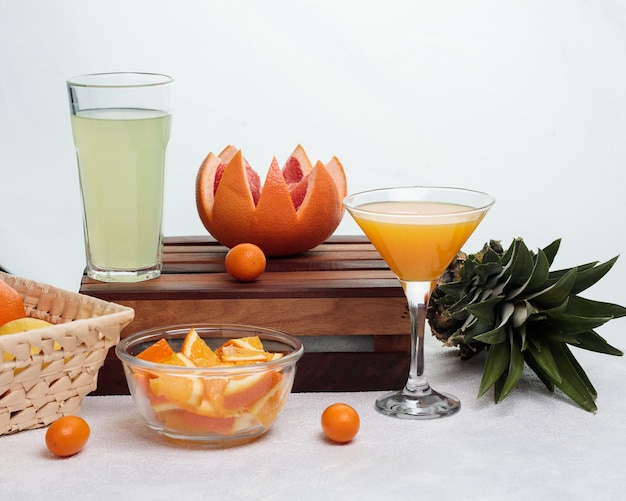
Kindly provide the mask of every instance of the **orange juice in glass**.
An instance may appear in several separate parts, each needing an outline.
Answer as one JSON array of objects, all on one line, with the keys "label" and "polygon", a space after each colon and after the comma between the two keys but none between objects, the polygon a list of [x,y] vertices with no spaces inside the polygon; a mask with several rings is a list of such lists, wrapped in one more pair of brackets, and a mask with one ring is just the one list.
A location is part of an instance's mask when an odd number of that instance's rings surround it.
[{"label": "orange juice in glass", "polygon": [[408,301],[411,320],[411,359],[408,379],[404,389],[381,396],[376,402],[377,411],[397,418],[420,419],[433,418],[451,415],[460,409],[460,402],[455,397],[437,392],[431,388],[424,376],[424,332],[427,307],[431,291],[438,279],[476,228],[494,202],[493,197],[484,193],[466,189],[435,187],[403,187],[368,191],[349,196],[344,201],[346,208],[400,281]]},{"label": "orange juice in glass", "polygon": [[[354,218],[398,278],[409,281],[424,280],[437,280],[478,225],[481,219],[474,214],[471,207],[453,204],[414,201],[404,202],[385,201],[366,204],[359,207],[360,211],[354,214]],[[459,218],[457,213],[470,212],[467,218]],[[421,216],[416,220],[406,215],[417,214]],[[382,217],[376,217],[373,213],[383,213]]]}]

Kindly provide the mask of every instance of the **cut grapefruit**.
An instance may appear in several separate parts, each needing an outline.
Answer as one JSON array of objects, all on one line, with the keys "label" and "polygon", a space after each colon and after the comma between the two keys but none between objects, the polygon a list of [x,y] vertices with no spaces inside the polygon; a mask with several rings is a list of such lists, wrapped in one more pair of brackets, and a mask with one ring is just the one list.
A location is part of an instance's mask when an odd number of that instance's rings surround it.
[{"label": "cut grapefruit", "polygon": [[341,162],[334,156],[326,165],[319,161],[312,165],[304,149],[298,145],[281,170],[275,157],[272,161],[265,182],[261,188],[260,178],[244,158],[242,152],[233,146],[228,146],[217,156],[210,152],[199,169],[196,181],[196,202],[199,215],[205,227],[214,238],[227,247],[232,247],[241,243],[252,243],[260,247],[267,256],[282,256],[296,254],[314,248],[331,236],[341,221],[344,211],[342,201],[347,191],[346,177]]}]

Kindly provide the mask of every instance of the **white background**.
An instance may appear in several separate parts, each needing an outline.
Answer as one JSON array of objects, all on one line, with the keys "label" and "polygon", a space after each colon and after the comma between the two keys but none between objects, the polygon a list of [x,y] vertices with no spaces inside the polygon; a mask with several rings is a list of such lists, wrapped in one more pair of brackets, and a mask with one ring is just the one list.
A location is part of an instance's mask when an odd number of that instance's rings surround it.
[{"label": "white background", "polygon": [[[150,71],[170,74],[176,79],[173,133],[168,155],[164,227],[165,235],[206,235],[195,208],[195,175],[203,157],[230,144],[236,144],[263,178],[273,156],[282,164],[299,142],[314,161],[337,155],[346,169],[350,191],[402,184],[457,185],[491,192],[498,201],[464,250],[476,251],[491,237],[508,245],[513,237],[523,237],[532,250],[563,238],[555,268],[606,260],[626,250],[624,195],[626,150],[626,7],[622,0],[439,1],[273,0],[156,1],[0,0],[0,265],[15,274],[77,291],[84,264],[79,187],[64,84],[68,77],[82,73],[113,71]],[[624,255],[610,273],[586,296],[626,305]],[[343,234],[360,233],[348,215],[336,232]],[[623,319],[606,325],[603,332],[623,330]]]}]

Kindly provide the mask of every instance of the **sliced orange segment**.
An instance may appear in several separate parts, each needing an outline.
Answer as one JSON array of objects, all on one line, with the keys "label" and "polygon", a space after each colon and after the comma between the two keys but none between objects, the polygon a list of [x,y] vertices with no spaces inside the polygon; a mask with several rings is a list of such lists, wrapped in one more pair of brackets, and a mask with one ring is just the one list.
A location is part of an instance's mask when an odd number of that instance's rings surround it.
[{"label": "sliced orange segment", "polygon": [[265,427],[269,427],[273,423],[285,402],[284,393],[287,389],[286,381],[280,373],[275,373],[274,379],[275,383],[268,393],[266,394],[251,406],[250,411]]},{"label": "sliced orange segment", "polygon": [[[202,399],[203,391],[202,379],[195,377],[190,377],[184,374],[178,375],[163,374],[149,380],[151,392],[157,397],[162,396],[173,402],[183,405],[198,405]],[[160,362],[169,365],[178,366],[195,367],[192,361],[180,353],[176,352],[170,357]]]},{"label": "sliced orange segment", "polygon": [[221,347],[233,346],[244,349],[253,350],[264,351],[264,347],[261,340],[258,336],[253,336],[249,337],[236,338],[230,339],[222,344]]},{"label": "sliced orange segment", "polygon": [[262,342],[259,336],[251,336],[249,337],[236,338],[229,341],[228,344],[232,344],[239,347],[259,350],[264,351],[264,347]]},{"label": "sliced orange segment", "polygon": [[224,409],[230,410],[237,409],[246,409],[270,390],[274,381],[272,372],[263,372],[265,373],[254,374],[238,378],[233,377],[229,379],[224,390],[224,398],[223,403]]},{"label": "sliced orange segment", "polygon": [[200,403],[196,406],[182,406],[183,409],[195,414],[203,416],[214,417],[227,417],[227,416],[220,407],[217,406],[206,398],[203,398]]},{"label": "sliced orange segment", "polygon": [[137,391],[141,392],[144,395],[149,398],[151,397],[150,382],[150,377],[149,373],[143,371],[135,370],[132,375],[136,385]]},{"label": "sliced orange segment", "polygon": [[180,376],[162,375],[150,380],[150,387],[155,396],[161,396],[166,398],[172,402],[184,405],[189,405],[196,406],[200,404],[203,396],[203,387],[201,379],[187,376]]},{"label": "sliced orange segment", "polygon": [[[159,375],[153,374],[149,371],[135,371],[134,377],[139,390],[146,395],[156,416],[170,428],[184,431],[211,432],[229,434],[242,427],[269,426],[279,412],[283,401],[286,386],[281,372],[272,371],[237,377],[202,377],[195,374],[178,374],[173,370],[168,373]],[[203,367],[226,367],[252,364],[282,358],[284,354],[267,352],[258,336],[230,339],[213,351],[193,328],[187,332],[179,352],[174,352],[167,340],[162,339],[140,353],[139,358],[159,362],[165,365],[196,368]]]},{"label": "sliced orange segment", "polygon": [[231,345],[229,346],[225,346],[218,348],[218,354],[221,360],[227,362],[237,362],[241,361],[252,362],[262,362],[268,360],[266,352],[260,350],[243,348]]},{"label": "sliced orange segment", "polygon": [[137,355],[136,357],[140,359],[152,362],[159,363],[175,354],[175,353],[165,338],[163,338],[158,341],[147,348]]},{"label": "sliced orange segment", "polygon": [[157,415],[160,413],[171,410],[175,410],[180,409],[179,405],[162,396],[153,396],[151,399],[151,404],[152,408]]},{"label": "sliced orange segment", "polygon": [[216,350],[217,354],[222,361],[227,362],[234,362],[238,364],[242,362],[248,363],[268,361],[272,359],[273,354],[269,353],[265,351],[262,342],[258,336],[247,337],[232,339],[226,342]]},{"label": "sliced orange segment", "polygon": [[179,410],[168,410],[157,413],[157,418],[164,423],[165,427],[173,430],[203,434],[209,432],[224,435],[228,435],[232,434],[236,420],[235,417],[218,418],[198,415],[187,411],[178,409]]},{"label": "sliced orange segment", "polygon": [[220,378],[206,378],[203,380],[204,388],[204,396],[211,404],[216,409],[223,409],[224,399],[224,393],[228,380]]},{"label": "sliced orange segment", "polygon": [[180,353],[181,353],[193,362],[196,367],[209,367],[214,366],[220,363],[220,359],[215,353],[197,333],[192,327],[185,338],[181,347]]},{"label": "sliced orange segment", "polygon": [[174,352],[171,356],[165,359],[161,360],[160,364],[169,365],[180,366],[195,367],[194,363],[183,354],[178,352]]}]

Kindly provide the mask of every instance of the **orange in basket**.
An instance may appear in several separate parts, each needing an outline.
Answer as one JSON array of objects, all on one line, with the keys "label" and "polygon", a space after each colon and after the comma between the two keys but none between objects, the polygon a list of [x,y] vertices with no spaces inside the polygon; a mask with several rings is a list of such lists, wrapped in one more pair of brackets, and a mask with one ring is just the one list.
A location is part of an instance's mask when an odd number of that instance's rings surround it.
[{"label": "orange in basket", "polygon": [[7,286],[16,291],[23,302],[21,316],[32,323],[39,319],[52,324],[39,328],[0,336],[0,436],[45,426],[62,417],[79,413],[84,396],[96,389],[98,372],[104,361],[109,350],[119,342],[121,330],[134,318],[134,311],[130,308],[5,273],[0,271],[0,305],[5,308],[4,294]]},{"label": "orange in basket", "polygon": [[25,307],[22,299],[18,292],[5,282],[0,279],[0,326],[1,326],[9,322],[26,316]]}]

